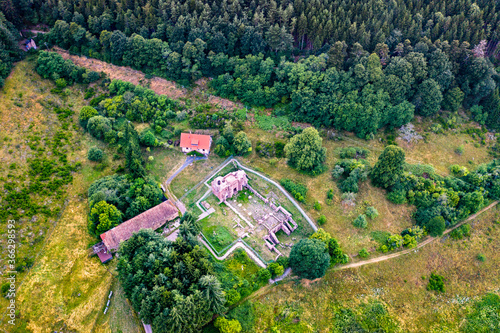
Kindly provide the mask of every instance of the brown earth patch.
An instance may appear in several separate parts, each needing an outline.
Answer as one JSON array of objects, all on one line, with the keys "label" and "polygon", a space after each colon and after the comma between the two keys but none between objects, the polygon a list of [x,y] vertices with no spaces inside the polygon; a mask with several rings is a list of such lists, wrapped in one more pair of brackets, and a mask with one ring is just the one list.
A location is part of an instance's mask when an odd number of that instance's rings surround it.
[{"label": "brown earth patch", "polygon": [[148,80],[143,72],[124,66],[118,66],[99,60],[76,55],[72,55],[67,51],[57,47],[51,49],[59,54],[64,58],[72,60],[76,65],[98,72],[104,72],[111,79],[117,79],[138,85],[147,86],[158,94],[167,96],[172,99],[196,98],[200,103],[210,103],[216,107],[230,110],[234,110],[242,106],[240,104],[227,99],[221,98],[207,93],[209,79],[203,78],[195,82],[195,86],[191,92],[187,89],[179,86],[173,81],[158,77],[154,77]]}]

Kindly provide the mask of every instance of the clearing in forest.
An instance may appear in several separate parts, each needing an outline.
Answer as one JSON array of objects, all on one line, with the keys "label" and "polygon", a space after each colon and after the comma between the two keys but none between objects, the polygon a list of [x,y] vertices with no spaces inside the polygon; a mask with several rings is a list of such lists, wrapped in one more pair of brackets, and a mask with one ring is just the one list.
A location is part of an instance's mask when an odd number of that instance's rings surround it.
[{"label": "clearing in forest", "polygon": [[160,95],[165,95],[172,99],[178,100],[189,99],[195,99],[200,103],[208,103],[218,108],[231,110],[235,110],[241,107],[241,104],[234,102],[230,100],[215,96],[206,92],[208,88],[208,79],[201,79],[195,82],[195,88],[191,91],[183,87],[179,87],[174,81],[170,81],[160,77],[147,78],[143,72],[135,70],[130,67],[114,65],[101,60],[70,54],[69,52],[58,47],[54,47],[53,50],[61,55],[65,59],[70,59],[76,65],[98,72],[104,72],[111,80],[116,79],[148,87]]}]

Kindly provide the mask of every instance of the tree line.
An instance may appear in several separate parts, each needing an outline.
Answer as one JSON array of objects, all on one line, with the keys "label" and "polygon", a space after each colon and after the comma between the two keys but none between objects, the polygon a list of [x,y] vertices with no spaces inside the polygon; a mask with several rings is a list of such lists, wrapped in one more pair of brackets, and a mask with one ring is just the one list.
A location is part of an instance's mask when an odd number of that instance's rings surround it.
[{"label": "tree line", "polygon": [[15,26],[8,20],[6,18],[3,12],[0,12],[0,88],[3,87],[5,78],[8,76],[13,66],[13,63],[21,58],[21,55],[17,43],[17,37],[19,33]]},{"label": "tree line", "polygon": [[[409,0],[378,1],[374,0],[270,0],[235,1],[193,0],[125,0],[121,1],[93,0],[83,2],[76,0],[48,1],[4,0],[0,8],[8,19],[18,25],[26,21],[35,23],[42,22],[52,25],[58,20],[77,23],[97,36],[103,31],[122,30],[127,37],[135,33],[147,38],[157,38],[172,45],[180,45],[200,39],[206,43],[210,52],[227,54],[231,56],[264,53],[290,53],[293,49],[297,53],[314,52],[338,41],[344,41],[351,46],[356,42],[369,51],[373,51],[378,43],[385,43],[391,47],[407,39],[414,45],[424,38],[432,40],[468,42],[476,46],[482,39],[499,40],[499,18],[495,1],[449,0],[436,2]],[[491,43],[490,48],[492,52],[496,51],[496,43]]]},{"label": "tree line", "polygon": [[492,129],[500,129],[499,104],[497,83],[499,77],[486,53],[488,46],[484,43],[473,48],[467,43],[437,41],[433,44],[427,38],[413,46],[409,41],[395,45],[392,50],[387,44],[379,43],[371,54],[358,43],[353,44],[353,50],[349,53],[346,42],[338,42],[331,46],[328,51],[317,56],[312,55],[297,62],[283,58],[276,60],[263,54],[241,57],[208,51],[206,43],[199,38],[192,42],[186,42],[178,51],[170,44],[159,39],[147,39],[135,34],[128,38],[122,31],[103,31],[98,38],[77,24],[57,21],[52,31],[42,37],[45,41],[92,56],[186,83],[192,82],[203,76],[215,77],[210,84],[221,97],[236,98],[249,105],[270,107],[282,104],[285,108],[279,108],[279,112],[286,114],[293,120],[355,132],[359,137],[368,138],[381,127],[399,127],[411,121],[416,114],[426,117],[434,115],[441,109],[455,111],[462,105],[469,108],[475,105],[483,106],[479,118]]}]

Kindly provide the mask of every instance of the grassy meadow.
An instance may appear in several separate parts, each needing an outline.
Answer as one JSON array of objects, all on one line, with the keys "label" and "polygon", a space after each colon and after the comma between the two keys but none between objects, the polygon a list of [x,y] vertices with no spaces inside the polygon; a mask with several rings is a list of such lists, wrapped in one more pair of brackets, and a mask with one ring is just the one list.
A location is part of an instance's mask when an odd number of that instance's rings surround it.
[{"label": "grassy meadow", "polygon": [[[89,103],[83,99],[85,86],[76,85],[68,88],[65,95],[52,93],[55,84],[39,77],[34,70],[35,59],[29,58],[16,65],[0,94],[0,117],[2,129],[0,155],[3,163],[0,172],[3,181],[8,178],[22,183],[28,171],[28,159],[36,153],[27,143],[26,137],[31,134],[41,136],[39,149],[50,150],[55,133],[62,132],[69,138],[62,148],[70,162],[81,162],[80,167],[72,173],[73,181],[61,189],[60,193],[51,195],[32,194],[35,200],[46,202],[49,207],[59,208],[59,214],[46,218],[41,213],[30,219],[24,217],[20,219],[18,259],[32,262],[18,276],[17,307],[17,324],[14,329],[6,323],[7,317],[3,317],[0,326],[9,332],[47,332],[56,330],[78,332],[139,332],[137,320],[127,307],[123,295],[114,275],[114,267],[102,265],[97,257],[88,258],[87,248],[96,241],[87,232],[87,207],[86,192],[91,182],[108,174],[112,174],[122,161],[112,159],[114,152],[103,143],[92,138],[79,127],[77,110]],[[99,164],[87,160],[86,151],[93,146],[98,146],[105,151],[105,161]],[[75,111],[70,117],[61,120],[54,111],[54,106]],[[110,311],[102,315],[110,288],[116,291]],[[0,297],[0,305],[3,309],[7,306],[7,299]],[[16,168],[5,168],[15,162]],[[52,155],[45,152],[44,156]],[[5,221],[0,225],[5,226]]]},{"label": "grassy meadow", "polygon": [[[96,257],[89,258],[87,248],[97,241],[87,233],[87,189],[94,180],[114,173],[124,162],[122,157],[115,158],[115,149],[89,136],[78,126],[78,110],[89,102],[84,99],[85,85],[75,85],[67,88],[63,95],[50,91],[56,86],[50,81],[41,79],[34,70],[34,57],[17,63],[0,94],[0,184],[10,182],[19,187],[29,183],[29,161],[37,152],[50,159],[55,150],[66,155],[68,162],[75,166],[71,182],[50,193],[30,193],[32,201],[45,204],[53,213],[49,216],[39,213],[28,218],[20,212],[18,260],[22,269],[18,275],[17,324],[14,329],[7,324],[5,315],[0,321],[0,328],[9,332],[142,332],[140,322],[132,310],[116,277],[116,260],[103,266]],[[383,303],[391,317],[404,332],[457,331],[460,319],[470,312],[471,301],[489,292],[498,292],[500,259],[497,255],[500,226],[493,221],[498,221],[499,210],[495,208],[480,216],[472,224],[471,238],[458,241],[447,238],[437,241],[409,255],[360,268],[340,271],[330,270],[325,277],[314,283],[291,279],[275,287],[266,287],[256,293],[252,306],[247,301],[241,308],[241,314],[253,306],[255,313],[255,331],[294,332],[329,332],[333,313],[339,306],[356,310],[374,300]],[[362,247],[373,253],[378,246],[378,239],[389,232],[396,233],[413,224],[411,217],[413,206],[392,204],[385,197],[385,191],[374,187],[368,181],[361,183],[355,207],[342,207],[341,194],[329,173],[339,158],[337,151],[341,147],[359,146],[370,150],[369,162],[373,165],[384,146],[388,134],[380,133],[374,140],[364,141],[346,133],[343,140],[323,140],[327,149],[326,172],[315,177],[304,175],[289,167],[284,159],[273,160],[260,157],[254,151],[248,156],[241,158],[242,162],[278,181],[283,177],[307,185],[308,191],[303,207],[313,220],[324,214],[328,220],[322,227],[338,240],[345,252],[354,257]],[[415,120],[417,131],[426,133],[426,139],[411,145],[395,140],[406,151],[408,163],[427,163],[433,165],[439,174],[449,174],[449,165],[458,164],[472,168],[491,159],[488,153],[489,140],[483,145],[469,134],[462,133],[462,129],[474,126],[465,123],[456,129],[437,134],[428,130],[431,124]],[[208,160],[198,161],[181,172],[171,185],[172,192],[179,198],[225,161],[212,153]],[[157,181],[162,182],[186,159],[177,149],[156,148],[143,154],[154,157],[146,166]],[[288,141],[281,130],[264,131],[250,120],[245,123],[245,130],[255,147],[257,141]],[[380,214],[364,229],[356,229],[351,222],[368,207],[373,205]],[[439,294],[425,290],[430,272],[436,272],[446,278],[446,293]],[[230,259],[223,264],[231,271],[240,273],[250,280],[259,268]],[[96,145],[105,151],[105,161],[98,164],[87,160],[87,150]],[[207,191],[203,186],[188,196],[190,203]],[[113,290],[109,312],[103,314],[108,295]],[[228,233],[221,243],[221,248],[235,236]],[[0,245],[5,246],[5,227],[0,232]],[[72,111],[62,116],[55,111],[55,107]],[[330,188],[334,193],[334,200],[327,202],[327,192]],[[7,307],[7,300],[0,296],[0,307]],[[215,230],[217,220],[205,226]],[[455,151],[460,145],[465,151],[459,155]],[[315,201],[321,204],[321,210],[314,209]],[[57,141],[58,133],[62,133],[65,139]],[[484,262],[477,259],[479,254],[486,258]]]},{"label": "grassy meadow", "polygon": [[[328,271],[325,277],[313,283],[292,279],[269,290],[254,301],[256,324],[255,331],[318,332],[331,332],[334,309],[339,306],[358,311],[361,305],[376,300],[385,305],[390,316],[397,322],[401,332],[458,332],[460,324],[471,311],[473,302],[489,292],[500,293],[500,264],[498,238],[500,237],[499,208],[494,208],[481,215],[471,223],[472,231],[471,237],[456,241],[449,237],[434,242],[408,255],[354,269]],[[445,293],[426,291],[429,276],[433,272],[443,276],[445,280]],[[477,258],[480,253],[485,257],[484,262]]]}]

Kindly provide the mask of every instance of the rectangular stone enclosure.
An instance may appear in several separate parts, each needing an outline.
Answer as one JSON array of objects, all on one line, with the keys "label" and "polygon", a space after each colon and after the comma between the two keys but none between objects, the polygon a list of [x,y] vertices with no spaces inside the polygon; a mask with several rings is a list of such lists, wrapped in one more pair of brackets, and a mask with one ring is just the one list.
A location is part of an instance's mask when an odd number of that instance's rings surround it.
[{"label": "rectangular stone enclosure", "polygon": [[[214,179],[211,184],[211,189],[214,195],[219,199],[220,203],[224,203],[240,217],[249,226],[244,229],[248,232],[244,235],[253,234],[263,235],[262,238],[267,248],[277,254],[276,259],[283,254],[277,247],[292,246],[289,244],[281,244],[276,235],[279,231],[283,231],[288,236],[299,227],[289,212],[278,203],[273,202],[273,198],[266,198],[248,184],[248,178],[244,170],[239,170],[229,173],[222,177],[220,176]],[[228,200],[238,195],[241,190],[248,190],[254,197],[250,195],[245,197],[250,201],[244,207],[235,200]]]}]

